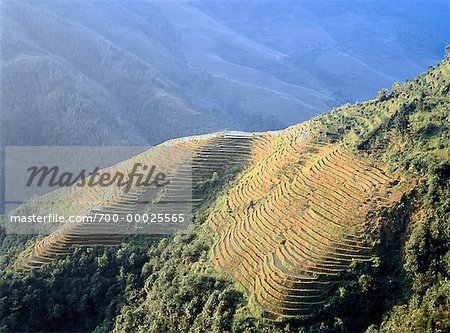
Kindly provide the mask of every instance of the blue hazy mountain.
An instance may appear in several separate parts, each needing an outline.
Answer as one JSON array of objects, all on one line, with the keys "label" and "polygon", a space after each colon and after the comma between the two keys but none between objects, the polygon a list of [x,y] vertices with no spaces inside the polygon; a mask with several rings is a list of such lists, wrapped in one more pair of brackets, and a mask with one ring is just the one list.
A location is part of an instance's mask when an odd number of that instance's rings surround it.
[{"label": "blue hazy mountain", "polygon": [[426,2],[283,2],[258,1],[202,2],[142,2],[52,1],[12,2],[2,2],[1,45],[2,86],[1,93],[2,127],[2,143],[8,144],[154,144],[173,137],[230,128],[246,130],[264,130],[278,128],[302,121],[342,103],[369,98],[378,90],[417,74],[441,58],[449,35],[447,22],[449,6],[446,1]]},{"label": "blue hazy mountain", "polygon": [[230,2],[208,1],[197,6],[235,31],[260,44],[285,55],[285,64],[289,64],[290,70],[279,75],[283,80],[302,86],[308,85],[329,95],[340,102],[360,100],[372,97],[374,91],[384,86],[390,87],[394,81],[402,81],[440,59],[444,53],[444,48],[450,39],[450,2],[446,1],[246,1]]}]

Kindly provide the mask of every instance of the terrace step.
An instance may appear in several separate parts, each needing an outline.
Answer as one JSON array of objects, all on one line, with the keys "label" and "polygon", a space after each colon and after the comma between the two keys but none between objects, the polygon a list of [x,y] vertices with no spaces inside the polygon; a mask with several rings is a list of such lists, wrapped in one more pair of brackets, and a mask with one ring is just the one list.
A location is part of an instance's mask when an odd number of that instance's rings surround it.
[{"label": "terrace step", "polygon": [[[373,168],[367,163],[336,145],[325,144],[312,141],[305,126],[294,126],[282,131],[265,133],[254,140],[251,165],[226,195],[227,201],[209,216],[208,223],[218,239],[212,249],[210,258],[215,266],[227,272],[251,294],[255,294],[255,298],[269,318],[277,320],[285,318],[305,318],[312,315],[317,308],[326,301],[326,289],[338,280],[339,274],[355,260],[370,260],[372,247],[366,240],[366,216],[371,209],[388,198],[387,189],[392,179],[379,169]],[[381,201],[367,200],[379,197]]]}]

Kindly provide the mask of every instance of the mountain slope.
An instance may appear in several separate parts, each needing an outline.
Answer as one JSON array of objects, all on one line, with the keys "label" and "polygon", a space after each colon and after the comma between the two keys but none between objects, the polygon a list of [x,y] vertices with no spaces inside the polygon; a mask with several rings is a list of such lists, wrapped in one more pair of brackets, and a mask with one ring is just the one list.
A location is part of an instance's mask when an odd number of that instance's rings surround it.
[{"label": "mountain slope", "polygon": [[281,3],[274,1],[241,2],[236,3],[211,1],[195,2],[195,5],[226,26],[259,44],[286,55],[292,69],[286,73],[281,72],[277,74],[292,82],[308,81],[310,85],[329,91],[335,100],[343,102],[367,99],[373,97],[372,92],[391,85],[393,81],[401,81],[415,75],[420,68],[425,69],[428,64],[438,61],[443,48],[448,41],[450,29],[446,23],[450,14],[450,7],[447,1],[416,2],[380,1],[375,2],[347,1],[343,3],[339,1],[285,1]]},{"label": "mountain slope", "polygon": [[[199,132],[201,122],[205,129],[218,129],[218,124],[214,117],[203,113],[186,102],[171,82],[161,78],[169,73],[162,73],[153,58],[166,58],[165,64],[175,71],[182,66],[182,57],[176,57],[180,64],[168,62],[175,57],[152,53],[150,48],[143,48],[152,58],[142,56],[130,40],[114,30],[104,30],[104,26],[111,26],[112,22],[108,22],[116,17],[120,20],[120,6],[105,6],[104,21],[92,21],[92,17],[102,9],[88,3],[81,6],[71,2],[49,3],[24,2],[18,3],[7,2],[2,5],[2,14],[5,19],[4,24],[2,55],[2,99],[6,111],[1,125],[12,127],[20,120],[19,115],[35,118],[54,130],[43,132],[34,139],[34,144],[142,144],[147,143],[155,144],[170,136]],[[80,131],[90,123],[96,126],[103,121],[106,133],[92,131],[92,135],[80,135]],[[30,144],[25,137],[4,137],[4,144]],[[129,115],[145,119],[154,125],[144,131]],[[115,128],[120,133],[136,133],[136,135],[107,137]],[[63,136],[69,128],[73,128],[73,136]],[[27,74],[31,79],[18,81]],[[164,42],[170,46],[170,34]],[[60,112],[49,112],[49,106]],[[17,83],[21,81],[21,89],[17,89]],[[94,119],[89,121],[79,115]],[[157,49],[164,51],[164,44]],[[102,118],[98,119],[95,114],[101,114]],[[31,128],[27,131],[32,133],[35,129]],[[144,38],[145,43],[151,42]]]},{"label": "mountain slope", "polygon": [[[213,247],[211,258],[213,264],[227,272],[242,284],[269,316],[275,318],[306,317],[314,313],[315,307],[325,301],[324,291],[353,260],[370,260],[371,245],[371,231],[377,226],[366,220],[368,213],[399,199],[400,189],[392,189],[393,179],[353,154],[346,153],[338,144],[327,144],[319,142],[309,135],[308,122],[282,131],[247,135],[232,132],[168,142],[160,148],[172,147],[164,153],[158,153],[159,146],[148,151],[148,157],[144,159],[147,165],[172,165],[176,147],[188,146],[194,148],[193,183],[207,180],[213,173],[230,166],[236,156],[245,168],[233,187],[226,195],[228,199],[213,212],[208,222],[213,233],[219,237],[219,243]],[[62,227],[35,245],[15,266],[19,269],[38,267],[67,253],[69,247],[73,244],[109,244],[115,239],[119,244],[120,236],[104,236],[98,223],[81,223],[77,226],[70,225]],[[115,193],[119,188],[106,197],[103,193],[107,190],[98,186],[91,189],[69,189],[67,195],[55,192],[56,199],[44,198],[33,200],[31,204],[45,211],[46,202],[77,200],[88,200],[83,206],[93,216],[99,212],[110,213],[133,213],[132,201],[142,201],[145,191],[137,189],[126,194]],[[138,156],[126,163],[122,163],[115,168],[129,173],[134,163],[142,158]],[[215,147],[215,140],[222,138],[225,142]],[[160,199],[164,201],[171,189],[167,189]],[[245,155],[250,156],[251,161],[245,163]],[[50,206],[48,211],[55,211],[56,207]],[[104,228],[112,228],[106,222]],[[124,196],[131,199],[124,202]]]},{"label": "mountain slope", "polygon": [[[448,8],[442,3],[408,8],[417,22],[401,14],[404,8],[393,5],[347,5],[303,3],[274,4],[270,2],[241,4],[235,3],[91,2],[6,1],[1,3],[2,27],[2,92],[2,127],[20,129],[20,136],[2,136],[3,144],[15,145],[20,144],[89,144],[157,144],[169,138],[215,131],[227,128],[251,131],[285,127],[308,119],[342,102],[367,98],[384,86],[413,75],[438,58],[443,49],[448,27],[420,18],[418,13],[446,15]],[[355,36],[354,27],[340,24],[354,18],[358,22],[371,21],[388,8],[390,15],[372,30],[360,29],[359,47],[349,36]],[[421,41],[428,40],[414,47],[396,31],[406,31]],[[21,120],[27,119],[53,129],[38,132]],[[88,126],[104,122],[102,131],[84,131]],[[339,16],[331,19],[329,11],[339,6]],[[428,30],[437,31],[430,40]],[[59,110],[50,114],[49,108]]]},{"label": "mountain slope", "polygon": [[[449,254],[448,201],[450,117],[450,59],[446,58],[435,68],[403,85],[394,85],[391,92],[371,101],[342,107],[310,121],[281,131],[261,133],[226,132],[171,141],[165,145],[188,145],[194,148],[194,191],[200,200],[193,226],[190,230],[152,247],[143,289],[127,291],[130,298],[116,321],[116,329],[129,331],[137,329],[183,331],[192,326],[202,330],[215,329],[240,331],[247,325],[274,330],[263,317],[291,323],[296,327],[322,322],[322,327],[346,328],[352,331],[362,331],[372,324],[381,324],[380,331],[397,331],[413,324],[417,331],[426,331],[427,324],[443,330],[448,326],[448,266],[446,262]],[[16,268],[42,267],[42,274],[61,262],[70,265],[73,244],[96,244],[95,236],[84,242],[83,234],[65,236],[60,232],[32,246],[16,262]],[[145,248],[148,240],[132,237],[117,245],[136,242]],[[381,316],[391,310],[394,314],[382,323]],[[111,209],[124,202],[117,200],[104,208]],[[400,318],[409,314],[415,316],[409,321]],[[217,321],[207,321],[214,311]],[[69,255],[68,259],[56,261],[61,255]],[[407,305],[393,308],[399,301]],[[191,312],[194,300],[198,310]],[[336,322],[329,322],[334,317],[343,318]],[[223,305],[213,310],[215,303]],[[404,295],[413,295],[410,301]]]},{"label": "mountain slope", "polygon": [[[450,57],[434,68],[403,85],[394,85],[390,93],[383,93],[375,100],[341,107],[301,125],[283,131],[266,133],[255,139],[252,158],[246,168],[233,179],[197,216],[198,223],[191,232],[153,248],[156,259],[151,262],[145,287],[122,310],[116,321],[116,331],[133,330],[211,331],[316,332],[364,331],[371,332],[444,332],[450,329],[449,313],[450,197]],[[352,239],[349,225],[358,226],[365,231]],[[283,319],[284,324],[273,326],[264,317]],[[298,321],[286,316],[302,314],[311,315]],[[330,278],[328,288],[323,285],[319,273]],[[355,250],[357,243],[348,240],[359,240],[367,246]],[[345,266],[345,253],[354,260]],[[338,200],[351,206],[338,205]],[[233,287],[225,283],[231,278]],[[335,222],[345,225],[342,230]],[[333,276],[333,269],[341,272]],[[339,231],[346,230],[344,238]],[[290,253],[281,249],[290,247]],[[340,259],[340,268],[334,259]],[[317,274],[308,274],[304,268]],[[312,218],[304,219],[307,212]]]},{"label": "mountain slope", "polygon": [[[237,181],[236,185],[227,193],[228,200],[208,221],[219,240],[212,250],[211,260],[214,265],[227,272],[242,284],[268,316],[275,319],[286,318],[307,317],[326,301],[325,289],[338,280],[338,275],[354,261],[370,260],[372,253],[372,232],[377,226],[369,217],[375,210],[398,200],[402,192],[399,188],[393,188],[394,179],[381,170],[336,145],[321,144],[312,138],[302,140],[303,132],[295,128],[289,128],[278,135],[268,134],[255,144],[262,151],[261,156]],[[404,186],[403,181],[397,186]]]},{"label": "mountain slope", "polygon": [[[118,1],[2,1],[1,6],[1,92],[1,150],[6,145],[156,145],[170,138],[212,132],[225,129],[256,131],[283,128],[310,118],[344,102],[359,100],[372,96],[374,91],[416,74],[441,57],[449,30],[445,23],[449,12],[449,6],[443,1],[412,6],[380,2],[375,5],[305,2],[280,4],[271,2],[255,3],[166,2]],[[389,17],[377,22],[387,12]],[[3,202],[3,190],[0,190],[0,201]],[[0,183],[5,178],[0,170]],[[359,24],[341,24],[354,21]]]}]

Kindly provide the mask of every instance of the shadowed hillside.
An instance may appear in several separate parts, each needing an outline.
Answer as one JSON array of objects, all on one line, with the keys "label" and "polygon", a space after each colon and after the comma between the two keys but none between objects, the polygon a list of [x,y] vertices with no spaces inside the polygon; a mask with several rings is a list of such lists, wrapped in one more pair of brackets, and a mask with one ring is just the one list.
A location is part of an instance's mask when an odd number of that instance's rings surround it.
[{"label": "shadowed hillside", "polygon": [[[2,143],[10,145],[25,144],[71,145],[157,144],[170,138],[210,132],[228,128],[237,130],[258,131],[285,127],[308,119],[340,103],[368,98],[381,88],[416,74],[441,57],[449,28],[438,19],[426,21],[427,15],[445,15],[449,9],[443,1],[422,7],[403,4],[347,4],[343,7],[332,2],[323,5],[307,2],[277,4],[270,2],[257,3],[179,2],[172,3],[136,1],[122,2],[81,1],[5,1],[1,3],[2,129]],[[367,29],[355,24],[348,26],[340,22],[372,22],[381,12],[389,11],[387,18]],[[349,36],[355,36],[355,28],[361,38],[350,40]],[[327,8],[335,8],[338,14],[331,14]],[[411,35],[411,39],[404,38],[405,30]],[[431,39],[429,31],[435,31]]]}]

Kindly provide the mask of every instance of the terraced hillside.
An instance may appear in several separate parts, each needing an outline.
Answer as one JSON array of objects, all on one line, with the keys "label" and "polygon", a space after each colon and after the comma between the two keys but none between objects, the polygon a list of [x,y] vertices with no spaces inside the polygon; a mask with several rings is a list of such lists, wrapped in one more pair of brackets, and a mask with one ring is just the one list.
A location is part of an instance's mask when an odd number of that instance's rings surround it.
[{"label": "terraced hillside", "polygon": [[[409,178],[400,178],[397,174],[406,175],[405,169],[419,168],[415,173],[420,175],[424,151],[430,159],[445,159],[448,155],[448,120],[449,64],[448,58],[434,70],[402,86],[396,86],[388,96],[352,106],[345,106],[319,118],[280,131],[261,133],[224,132],[203,136],[172,140],[111,168],[127,172],[135,162],[157,163],[170,167],[169,173],[192,175],[194,211],[206,193],[196,190],[206,183],[214,185],[213,179],[221,176],[230,166],[236,165],[234,179],[223,190],[210,211],[205,223],[216,240],[209,254],[209,261],[218,272],[223,272],[246,290],[248,297],[266,317],[277,320],[308,318],[322,303],[327,302],[327,289],[340,280],[338,275],[355,261],[364,261],[371,258],[374,233],[380,228],[373,216],[374,212],[399,200],[408,187]],[[68,188],[31,202],[44,211],[90,214],[97,212],[116,212],[121,214],[138,209],[134,205],[144,197],[147,191],[135,189],[126,194],[116,188],[84,189]],[[120,235],[106,234],[101,230],[89,230],[91,226],[78,225],[59,229],[42,239],[20,256],[16,262],[16,270],[27,270],[43,266],[70,252],[71,244],[118,244],[121,240]],[[164,150],[168,147],[188,148],[192,153],[192,170],[186,170],[184,154],[174,154],[177,150]],[[183,185],[183,177],[178,177],[182,181],[162,195],[161,200],[177,201],[177,187]],[[71,202],[69,206],[57,207],[45,205],[53,198]]]},{"label": "terraced hillside", "polygon": [[220,236],[212,251],[211,260],[215,266],[227,272],[251,294],[267,316],[274,319],[309,316],[325,300],[324,295],[327,286],[336,280],[336,276],[354,260],[368,260],[371,255],[371,231],[375,226],[367,217],[370,211],[397,198],[399,193],[392,186],[398,182],[382,170],[372,166],[354,155],[345,151],[339,144],[323,144],[311,138],[304,124],[280,132],[263,134],[255,143],[253,164],[237,179],[235,186],[226,194],[228,199],[209,219],[209,226]]},{"label": "terraced hillside", "polygon": [[[368,260],[371,256],[371,232],[376,226],[367,217],[371,211],[398,198],[399,191],[392,188],[398,181],[381,170],[347,151],[338,143],[323,143],[313,137],[307,122],[282,131],[262,133],[223,132],[211,135],[170,141],[110,168],[127,173],[135,162],[158,165],[179,176],[177,182],[171,183],[161,197],[159,201],[176,202],[180,186],[196,186],[233,165],[241,171],[226,196],[226,201],[211,213],[207,223],[218,239],[211,252],[211,262],[217,269],[225,271],[251,294],[266,316],[273,319],[308,317],[318,305],[326,301],[324,294],[328,286],[336,280],[337,275],[355,260]],[[109,223],[80,223],[63,226],[38,242],[17,260],[16,269],[21,270],[39,267],[68,253],[72,244],[95,244],[110,245],[119,244],[124,230],[112,230]],[[144,212],[148,207],[137,203],[149,200],[149,190],[140,187],[123,194],[120,188],[69,188],[48,195],[72,200],[78,214],[94,216],[98,213],[122,214]],[[192,169],[189,164],[182,148],[187,148],[192,155]],[[47,198],[38,198],[34,204],[45,206]],[[193,205],[202,201],[202,196],[193,196]]]},{"label": "terraced hillside", "polygon": [[[70,223],[62,225],[49,235],[39,241],[22,255],[16,263],[16,270],[24,270],[39,267],[68,253],[72,244],[89,245],[116,245],[120,243],[123,234],[127,233],[124,225],[119,223],[112,227],[111,223],[99,221],[101,213],[124,215],[130,213],[144,213],[148,208],[146,204],[159,195],[158,203],[168,203],[168,213],[173,213],[173,209],[183,200],[190,199],[194,208],[202,198],[195,194],[190,197],[177,197],[184,186],[196,188],[199,184],[211,178],[215,172],[220,172],[226,167],[233,165],[239,167],[246,163],[250,155],[250,148],[255,135],[237,132],[223,132],[209,135],[171,140],[134,157],[109,168],[113,176],[117,171],[127,175],[136,163],[140,163],[144,165],[155,165],[159,170],[163,170],[175,180],[170,182],[160,193],[155,193],[154,189],[133,186],[128,192],[124,192],[123,187],[111,186],[106,188],[98,186],[91,187],[87,186],[82,188],[73,186],[59,190],[38,198],[27,204],[38,208],[41,214],[58,212],[65,215],[92,216],[91,222]],[[48,203],[70,201],[69,205],[57,206]],[[153,228],[152,233],[158,234],[159,230]],[[168,233],[166,228],[160,233]]]}]

